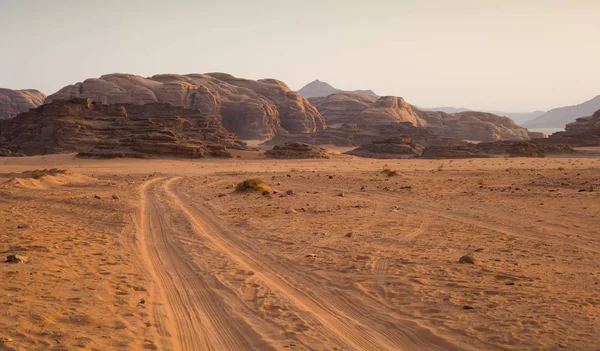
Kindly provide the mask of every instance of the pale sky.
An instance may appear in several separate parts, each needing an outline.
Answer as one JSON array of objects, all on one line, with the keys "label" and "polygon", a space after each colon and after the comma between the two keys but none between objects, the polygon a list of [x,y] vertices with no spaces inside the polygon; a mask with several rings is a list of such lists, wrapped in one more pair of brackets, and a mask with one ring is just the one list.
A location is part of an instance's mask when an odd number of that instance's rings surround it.
[{"label": "pale sky", "polygon": [[118,72],[149,76],[161,73],[191,73],[224,72],[248,79],[271,78],[280,79],[296,90],[316,78],[342,89],[372,89],[380,95],[403,96],[409,103],[426,107],[449,106],[500,110],[513,112],[545,109],[582,102],[600,94],[600,0],[254,0],[0,0],[0,87],[16,89],[35,88],[49,95],[66,85],[104,74]]}]

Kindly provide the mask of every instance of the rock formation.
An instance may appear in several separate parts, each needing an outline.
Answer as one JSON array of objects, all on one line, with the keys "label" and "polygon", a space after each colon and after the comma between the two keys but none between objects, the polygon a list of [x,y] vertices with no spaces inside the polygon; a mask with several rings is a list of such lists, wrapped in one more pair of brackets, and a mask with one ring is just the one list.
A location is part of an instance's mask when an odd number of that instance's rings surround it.
[{"label": "rock formation", "polygon": [[400,97],[389,96],[377,98],[369,95],[354,93],[340,93],[324,97],[312,98],[309,100],[321,113],[327,122],[332,127],[336,127],[342,124],[356,124],[360,128],[367,128],[373,126],[395,123],[409,122],[415,126],[423,127],[427,124],[413,111],[412,106],[407,103]]},{"label": "rock formation", "polygon": [[330,158],[325,149],[308,144],[304,143],[297,143],[289,143],[282,145],[275,145],[272,149],[265,152],[265,156],[269,158],[282,159],[328,159]]},{"label": "rock formation", "polygon": [[200,111],[162,103],[151,103],[144,105],[122,104],[107,105],[86,99],[73,99],[69,100],[56,100],[7,120],[0,120],[0,148],[27,155],[78,152],[83,156],[96,157],[133,157],[166,156],[198,158],[208,155],[219,156],[229,156],[227,148],[244,148],[245,144],[223,128],[219,120],[204,114]]},{"label": "rock formation", "polygon": [[413,143],[411,137],[395,137],[384,139],[375,140],[370,144],[365,144],[353,150],[346,152],[346,154],[369,158],[385,159],[406,158],[420,155],[423,149],[421,145]]},{"label": "rock formation", "polygon": [[46,96],[42,93],[36,90],[13,90],[0,88],[0,119],[6,119],[15,117],[19,113],[28,111],[33,108],[37,107],[44,103]]},{"label": "rock formation", "polygon": [[530,121],[524,123],[523,126],[530,128],[564,128],[566,124],[573,122],[579,117],[592,115],[596,111],[600,109],[600,94],[590,100],[577,105],[561,107],[550,110],[538,117]]},{"label": "rock formation", "polygon": [[483,112],[469,111],[460,112],[451,114],[439,111],[424,111],[415,108],[416,114],[427,122],[427,128],[432,132],[439,135],[467,140],[489,142],[500,140],[528,140],[533,137],[544,137],[542,133],[531,132],[515,123],[509,118]]},{"label": "rock formation", "polygon": [[600,109],[590,116],[578,118],[575,122],[567,124],[564,132],[555,133],[550,136],[550,140],[557,142],[567,143],[571,145],[580,146],[600,146]]},{"label": "rock formation", "polygon": [[139,76],[126,74],[109,74],[96,79],[90,79],[65,87],[47,98],[48,102],[58,99],[85,98],[106,104],[142,104],[160,102],[199,110],[207,116],[219,119],[226,129],[245,139],[261,139],[270,138],[277,134],[291,133],[296,134],[314,132],[326,128],[325,121],[318,111],[305,99],[300,94],[293,92],[282,82],[270,79],[255,81],[236,78],[230,75],[221,73],[180,75],[166,74],[145,78]]},{"label": "rock formation", "polygon": [[[301,88],[298,92],[306,98],[319,97],[324,97],[333,94],[345,92],[343,90],[335,88],[328,83],[316,80]],[[356,93],[378,97],[372,90],[357,90],[355,91],[346,91],[352,93]]]}]

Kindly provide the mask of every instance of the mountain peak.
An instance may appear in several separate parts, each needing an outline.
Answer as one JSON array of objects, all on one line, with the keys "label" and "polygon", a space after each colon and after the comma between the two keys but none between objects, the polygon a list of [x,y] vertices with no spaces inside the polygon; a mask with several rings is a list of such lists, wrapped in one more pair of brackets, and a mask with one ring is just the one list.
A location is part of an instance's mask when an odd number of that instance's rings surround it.
[{"label": "mountain peak", "polygon": [[316,79],[299,90],[297,91],[306,98],[317,97],[323,97],[342,92],[351,92],[368,95],[377,96],[372,90],[366,90],[346,91],[336,88],[326,82],[321,81],[318,79]]}]

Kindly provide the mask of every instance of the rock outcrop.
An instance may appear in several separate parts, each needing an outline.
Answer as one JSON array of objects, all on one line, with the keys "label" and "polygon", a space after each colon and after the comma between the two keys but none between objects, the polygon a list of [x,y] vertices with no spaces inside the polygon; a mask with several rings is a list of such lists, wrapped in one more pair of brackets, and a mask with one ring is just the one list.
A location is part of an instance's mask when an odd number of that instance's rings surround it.
[{"label": "rock outcrop", "polygon": [[37,107],[44,103],[46,96],[42,93],[36,90],[31,89],[25,90],[13,90],[0,88],[0,119],[6,119],[15,117],[19,113],[28,111],[33,108]]},{"label": "rock outcrop", "polygon": [[565,131],[552,134],[550,140],[557,142],[567,143],[576,146],[600,146],[600,109],[590,116],[578,118],[575,122],[570,123],[565,126]]},{"label": "rock outcrop", "polygon": [[328,159],[330,158],[325,149],[308,144],[304,143],[297,143],[289,143],[282,145],[275,145],[272,149],[265,152],[265,156],[269,158],[282,159]]},{"label": "rock outcrop", "polygon": [[326,128],[325,121],[319,112],[304,98],[299,94],[290,90],[283,82],[271,79],[265,79],[256,81],[241,79],[222,73],[180,75],[168,74],[158,75],[148,78],[127,74],[112,74],[90,79],[65,87],[47,98],[48,103],[57,99],[86,98],[106,104],[142,104],[159,102],[199,110],[207,116],[219,119],[226,129],[245,139],[261,139],[270,138],[278,134],[292,133],[297,134],[314,132]]},{"label": "rock outcrop", "polygon": [[[324,97],[330,95],[344,92],[343,90],[335,88],[329,84],[325,82],[319,80],[315,80],[297,91],[303,96],[307,98],[318,97]],[[352,93],[356,93],[378,97],[372,90],[356,90],[354,91],[346,91]]]},{"label": "rock outcrop", "polygon": [[384,159],[392,159],[413,157],[421,154],[423,147],[412,142],[412,138],[408,137],[397,137],[393,138],[375,140],[370,144],[363,145],[353,150],[346,152],[346,154],[369,158]]},{"label": "rock outcrop", "polygon": [[7,120],[0,120],[0,148],[28,155],[77,152],[82,156],[95,157],[136,157],[167,156],[196,158],[209,155],[229,157],[228,148],[242,149],[246,146],[233,134],[225,130],[218,119],[206,115],[198,110],[188,109],[163,103],[150,103],[145,105],[123,104],[106,105],[86,99],[72,99],[70,100],[56,100]]},{"label": "rock outcrop", "polygon": [[412,106],[407,103],[401,97],[387,96],[378,98],[369,95],[354,93],[340,93],[324,97],[312,98],[309,100],[321,113],[327,122],[332,127],[336,127],[342,124],[355,124],[360,128],[367,128],[373,126],[407,122],[418,127],[425,127],[426,123],[413,111]]},{"label": "rock outcrop", "polygon": [[504,117],[484,112],[468,111],[453,113],[447,113],[439,111],[424,111],[415,108],[416,114],[427,122],[427,128],[432,132],[439,135],[466,140],[489,142],[500,140],[528,140],[532,137],[544,137],[543,133],[531,133],[526,129],[518,125],[508,117]]}]

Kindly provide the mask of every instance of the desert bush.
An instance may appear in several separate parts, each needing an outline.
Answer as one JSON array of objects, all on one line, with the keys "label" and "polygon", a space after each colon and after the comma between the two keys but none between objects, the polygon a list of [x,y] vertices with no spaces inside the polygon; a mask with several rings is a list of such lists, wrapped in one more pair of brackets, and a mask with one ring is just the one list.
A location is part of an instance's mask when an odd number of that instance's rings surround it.
[{"label": "desert bush", "polygon": [[381,173],[388,177],[397,176],[401,175],[400,174],[398,171],[387,168],[384,168]]},{"label": "desert bush", "polygon": [[266,190],[267,186],[265,182],[260,179],[254,178],[252,179],[247,179],[240,183],[236,186],[236,191],[242,192],[245,191],[262,191]]}]

